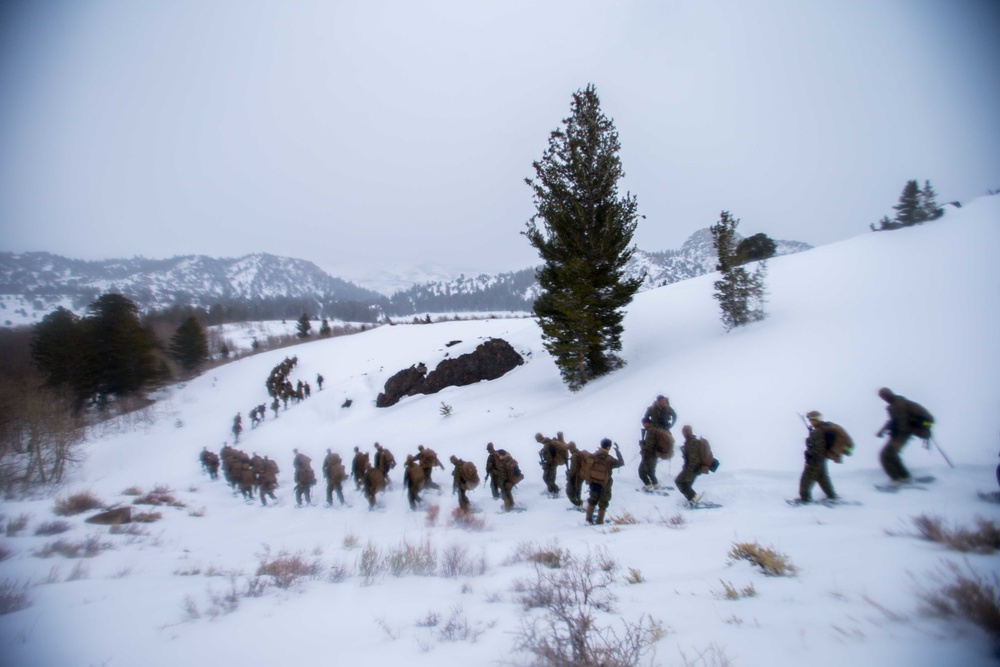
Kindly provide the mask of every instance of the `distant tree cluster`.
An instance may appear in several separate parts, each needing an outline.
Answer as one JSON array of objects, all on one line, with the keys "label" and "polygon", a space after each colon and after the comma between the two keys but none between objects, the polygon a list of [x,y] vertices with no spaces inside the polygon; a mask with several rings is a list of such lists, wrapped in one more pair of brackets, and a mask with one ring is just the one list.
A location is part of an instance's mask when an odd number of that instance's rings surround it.
[{"label": "distant tree cluster", "polygon": [[736,229],[740,221],[732,217],[728,211],[722,211],[719,222],[710,228],[714,246],[718,255],[717,269],[721,274],[721,278],[714,283],[715,292],[713,296],[720,304],[722,321],[726,330],[764,319],[766,261],[761,261],[752,274],[742,265],[738,258],[736,239]]},{"label": "distant tree cluster", "polygon": [[[32,360],[47,386],[69,391],[73,398],[74,410],[78,411],[89,403],[103,407],[110,399],[140,392],[151,383],[170,376],[166,365],[154,354],[160,344],[152,331],[140,322],[137,304],[119,294],[105,294],[91,304],[85,316],[80,318],[66,308],[59,308],[48,315],[35,327],[31,343]],[[195,353],[188,346],[191,332],[189,324],[172,345],[185,360],[193,363]]]},{"label": "distant tree cluster", "polygon": [[943,209],[939,207],[936,201],[936,194],[929,181],[926,181],[922,190],[916,180],[911,180],[906,183],[900,196],[898,204],[893,207],[896,213],[892,220],[886,215],[876,224],[869,225],[873,231],[882,231],[898,229],[938,219],[944,214]]}]

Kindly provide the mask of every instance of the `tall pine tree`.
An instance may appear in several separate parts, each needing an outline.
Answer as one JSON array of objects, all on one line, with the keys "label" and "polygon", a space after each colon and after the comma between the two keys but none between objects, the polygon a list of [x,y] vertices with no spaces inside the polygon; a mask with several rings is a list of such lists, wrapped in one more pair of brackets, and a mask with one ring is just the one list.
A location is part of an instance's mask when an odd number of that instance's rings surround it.
[{"label": "tall pine tree", "polygon": [[936,194],[929,181],[925,180],[924,188],[920,192],[920,202],[923,220],[928,221],[936,220],[941,217],[944,213],[943,209],[939,207],[936,201]]},{"label": "tall pine tree", "polygon": [[924,221],[924,210],[921,198],[921,193],[917,180],[909,180],[905,186],[900,196],[899,203],[893,208],[896,212],[895,221],[899,226],[910,226]]},{"label": "tall pine tree", "polygon": [[736,250],[736,229],[740,221],[732,217],[728,211],[722,211],[719,222],[710,228],[714,246],[718,255],[718,263],[716,268],[721,274],[720,280],[714,281],[715,292],[713,296],[720,304],[722,322],[726,330],[764,319],[766,261],[761,261],[752,274],[745,267],[740,265]]},{"label": "tall pine tree", "polygon": [[169,350],[171,357],[177,361],[186,371],[193,372],[208,359],[209,353],[207,339],[204,329],[194,316],[190,316],[179,326],[171,340]]},{"label": "tall pine tree", "polygon": [[619,196],[618,183],[623,177],[618,136],[612,120],[604,116],[593,84],[573,94],[570,116],[562,121],[563,127],[552,132],[543,158],[533,163],[536,178],[524,180],[532,188],[536,212],[523,233],[544,261],[536,276],[542,291],[533,307],[538,316],[546,349],[552,354],[564,380],[573,391],[582,387],[588,380],[608,373],[625,364],[620,357],[623,313],[642,281],[625,277],[624,270],[635,249],[631,244],[638,218],[636,198],[630,194]]},{"label": "tall pine tree", "polygon": [[305,312],[299,318],[296,325],[297,331],[297,336],[301,339],[307,338],[310,334],[312,326],[309,317]]}]

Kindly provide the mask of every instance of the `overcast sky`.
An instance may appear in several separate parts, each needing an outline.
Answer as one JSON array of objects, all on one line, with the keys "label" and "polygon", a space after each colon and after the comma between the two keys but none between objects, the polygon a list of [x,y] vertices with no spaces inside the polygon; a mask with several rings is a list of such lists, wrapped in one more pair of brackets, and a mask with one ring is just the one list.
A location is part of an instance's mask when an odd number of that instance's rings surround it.
[{"label": "overcast sky", "polygon": [[0,4],[0,250],[50,252],[81,259],[196,254],[229,257],[264,251],[311,260],[336,275],[357,275],[360,266],[388,269],[425,263],[487,271],[514,270],[537,264],[537,255],[520,234],[535,209],[525,178],[570,109],[571,94],[592,82],[619,132],[626,190],[636,195],[642,215],[634,242],[646,251],[672,248],[728,210],[743,221],[739,231],[822,244],[860,234],[894,206],[907,179],[931,180],[941,201],[968,200],[1000,186],[1000,3],[988,0],[714,0],[710,2],[510,1],[494,2],[182,0],[6,0]]}]

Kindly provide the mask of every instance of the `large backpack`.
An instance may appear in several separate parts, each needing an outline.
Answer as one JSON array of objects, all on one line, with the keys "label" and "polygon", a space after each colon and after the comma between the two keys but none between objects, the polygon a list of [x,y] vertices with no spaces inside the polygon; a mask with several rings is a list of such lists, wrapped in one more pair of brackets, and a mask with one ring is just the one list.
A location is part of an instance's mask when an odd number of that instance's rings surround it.
[{"label": "large backpack", "polygon": [[506,464],[508,474],[507,479],[512,488],[514,486],[524,479],[523,475],[516,460],[512,457],[508,457]]},{"label": "large backpack", "polygon": [[345,466],[341,463],[330,464],[328,474],[330,482],[336,484],[344,481],[347,478]]},{"label": "large backpack", "polygon": [[591,479],[594,457],[592,453],[580,450],[578,454],[581,460],[579,474],[581,479],[586,483],[590,483]]},{"label": "large backpack", "polygon": [[842,457],[845,455],[849,456],[853,454],[853,441],[842,427],[831,422],[827,422],[824,437],[826,444],[826,457],[838,463],[842,463]]},{"label": "large backpack", "polygon": [[610,477],[610,470],[605,457],[600,457],[595,454],[591,454],[591,459],[589,475],[589,483],[603,484],[607,483]]},{"label": "large backpack", "polygon": [[423,468],[415,461],[407,467],[407,472],[410,484],[418,488],[422,485],[425,480],[425,474]]},{"label": "large backpack", "polygon": [[702,437],[698,437],[699,449],[699,453],[701,466],[707,468],[711,466],[714,457],[712,451],[709,441]]},{"label": "large backpack", "polygon": [[465,482],[466,490],[474,489],[480,482],[478,471],[474,463],[470,461],[466,461],[462,463],[461,476]]},{"label": "large backpack", "polygon": [[909,421],[908,428],[911,433],[917,437],[926,440],[931,437],[931,428],[934,422],[933,416],[921,405],[907,399],[907,407],[909,414]]},{"label": "large backpack", "polygon": [[553,439],[548,441],[553,447],[554,453],[553,458],[553,462],[555,466],[565,465],[569,459],[569,449],[567,443],[557,439]]},{"label": "large backpack", "polygon": [[660,443],[658,439],[655,451],[659,459],[670,459],[673,457],[673,453],[675,440],[670,431],[663,431],[664,437],[665,435],[666,445]]}]

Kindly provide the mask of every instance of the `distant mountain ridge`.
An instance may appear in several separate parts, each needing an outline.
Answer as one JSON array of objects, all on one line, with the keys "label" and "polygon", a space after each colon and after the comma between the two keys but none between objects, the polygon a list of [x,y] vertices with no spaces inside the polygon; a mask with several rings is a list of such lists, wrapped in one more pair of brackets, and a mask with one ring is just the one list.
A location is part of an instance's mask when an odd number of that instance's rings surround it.
[{"label": "distant mountain ridge", "polygon": [[[320,317],[371,322],[382,316],[396,317],[427,313],[481,311],[529,311],[539,291],[533,267],[513,272],[468,276],[463,274],[453,279],[419,283],[389,296],[328,274],[310,261],[259,253],[237,258],[213,258],[196,254],[165,259],[132,258],[95,261],[75,260],[44,252],[18,253],[0,252],[0,324],[5,326],[32,325],[60,305],[81,315],[99,295],[113,290],[131,299],[145,312],[190,308],[229,308],[231,320],[245,314],[262,320],[297,316],[303,312]],[[664,285],[714,271],[717,259],[707,227],[694,233],[679,249],[656,252],[636,250],[626,269],[626,276],[642,278],[642,290]],[[776,241],[779,255],[810,250],[810,244],[793,241]]]}]

